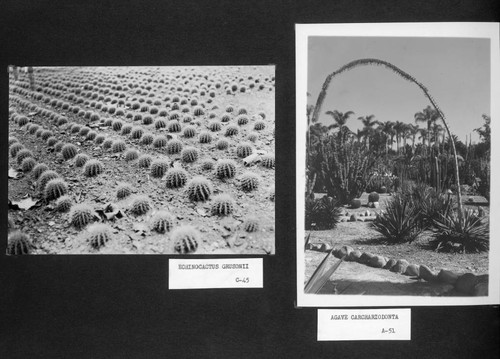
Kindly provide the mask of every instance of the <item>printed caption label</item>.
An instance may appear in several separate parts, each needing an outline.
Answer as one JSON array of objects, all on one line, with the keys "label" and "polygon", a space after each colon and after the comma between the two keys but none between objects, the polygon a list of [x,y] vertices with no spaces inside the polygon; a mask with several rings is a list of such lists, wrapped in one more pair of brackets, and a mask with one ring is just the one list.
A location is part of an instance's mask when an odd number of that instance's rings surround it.
[{"label": "printed caption label", "polygon": [[318,309],[318,341],[340,341],[363,340],[411,340],[411,309],[336,309],[332,310],[326,309]]},{"label": "printed caption label", "polygon": [[169,289],[195,289],[218,288],[263,288],[263,263],[262,258],[235,259],[227,258],[222,259],[169,259]]}]

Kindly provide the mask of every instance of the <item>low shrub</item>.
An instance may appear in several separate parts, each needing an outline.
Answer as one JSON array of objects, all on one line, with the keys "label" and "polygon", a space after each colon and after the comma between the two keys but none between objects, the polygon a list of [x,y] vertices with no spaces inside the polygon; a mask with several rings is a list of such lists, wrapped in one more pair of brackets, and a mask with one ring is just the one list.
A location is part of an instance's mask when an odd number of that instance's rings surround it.
[{"label": "low shrub", "polygon": [[334,229],[340,221],[342,214],[342,208],[337,201],[330,197],[326,196],[320,199],[314,199],[308,198],[306,199],[305,222],[305,230],[323,230]]}]

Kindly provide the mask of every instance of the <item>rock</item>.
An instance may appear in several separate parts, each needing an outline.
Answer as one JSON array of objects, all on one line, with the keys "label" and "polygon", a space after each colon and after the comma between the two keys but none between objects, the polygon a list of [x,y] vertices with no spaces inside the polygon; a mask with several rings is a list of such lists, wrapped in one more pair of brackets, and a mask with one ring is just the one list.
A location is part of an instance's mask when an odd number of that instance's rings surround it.
[{"label": "rock", "polygon": [[369,208],[373,208],[373,202],[368,202],[367,205]]},{"label": "rock", "polygon": [[392,259],[389,259],[383,268],[384,269],[390,269],[394,266],[395,266],[397,262],[396,260],[391,258]]},{"label": "rock", "polygon": [[400,273],[405,273],[407,268],[409,264],[406,260],[402,259],[401,259],[396,262],[396,263],[390,270],[391,272]]},{"label": "rock", "polygon": [[348,221],[352,222],[356,222],[358,218],[356,214],[352,214],[350,217],[350,220]]},{"label": "rock", "polygon": [[488,283],[478,283],[474,286],[473,291],[472,295],[473,294],[475,296],[488,296]]},{"label": "rock", "polygon": [[363,252],[358,261],[358,263],[365,264],[367,264],[371,259],[374,255],[368,252]]},{"label": "rock", "polygon": [[470,273],[466,273],[458,277],[458,278],[455,284],[455,289],[460,293],[472,295],[474,292],[474,287],[478,284],[478,280],[476,276],[474,274]]},{"label": "rock", "polygon": [[437,278],[440,282],[450,284],[455,284],[458,278],[458,276],[456,273],[443,269],[438,273]]},{"label": "rock", "polygon": [[360,213],[359,216],[362,217],[364,216],[364,213]]},{"label": "rock", "polygon": [[367,217],[371,215],[370,211],[366,210],[368,211],[365,211],[364,215],[367,216]]},{"label": "rock", "polygon": [[418,277],[419,275],[419,266],[415,265],[416,264],[412,264],[407,267],[405,272],[404,273],[405,275],[415,277],[415,276]]},{"label": "rock", "polygon": [[379,208],[380,206],[379,202],[373,202],[373,208]]},{"label": "rock", "polygon": [[379,256],[375,256],[371,258],[367,264],[372,267],[377,268],[382,268],[386,265],[387,261],[386,258]]},{"label": "rock", "polygon": [[374,217],[368,217],[364,219],[365,222],[369,222],[374,221]]},{"label": "rock", "polygon": [[426,265],[420,265],[419,270],[419,276],[422,280],[423,279],[428,282],[433,282],[437,281],[437,275],[430,270]]},{"label": "rock", "polygon": [[346,222],[349,220],[346,218],[342,218],[341,217],[340,222]]},{"label": "rock", "polygon": [[349,246],[342,246],[339,251],[338,254],[339,254],[339,258],[346,257],[350,256],[349,255],[353,250],[353,248]]},{"label": "rock", "polygon": [[335,247],[332,252],[332,255],[337,258],[341,258],[341,247]]},{"label": "rock", "polygon": [[362,255],[361,251],[357,250],[352,250],[354,251],[351,251],[346,259],[348,261],[352,261],[357,262],[361,256]]},{"label": "rock", "polygon": [[357,221],[362,222],[366,221],[363,219],[365,218],[357,218]]}]

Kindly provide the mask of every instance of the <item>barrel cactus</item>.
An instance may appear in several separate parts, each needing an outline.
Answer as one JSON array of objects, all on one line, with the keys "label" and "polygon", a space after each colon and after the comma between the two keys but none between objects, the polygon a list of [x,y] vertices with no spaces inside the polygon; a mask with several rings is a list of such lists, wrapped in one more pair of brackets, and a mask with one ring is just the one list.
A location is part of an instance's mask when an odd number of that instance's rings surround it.
[{"label": "barrel cactus", "polygon": [[189,199],[193,201],[204,201],[208,200],[212,192],[212,185],[210,181],[206,178],[202,176],[195,176],[187,185],[187,194]]},{"label": "barrel cactus", "polygon": [[166,211],[159,211],[153,216],[151,224],[153,230],[159,233],[163,233],[170,232],[172,229],[174,225],[174,219],[172,215],[168,212]]},{"label": "barrel cactus", "polygon": [[194,252],[197,250],[199,241],[201,236],[198,230],[196,230],[193,226],[185,225],[174,230],[171,237],[174,243],[174,247],[175,251],[181,254],[186,254]]},{"label": "barrel cactus", "polygon": [[8,235],[8,243],[6,251],[7,255],[26,255],[31,253],[33,247],[29,235],[19,231],[15,231]]},{"label": "barrel cactus", "polygon": [[87,225],[92,221],[94,216],[94,210],[90,205],[82,203],[84,204],[78,204],[72,207],[70,215],[70,221],[73,226],[79,229],[83,228]]},{"label": "barrel cactus", "polygon": [[251,172],[245,172],[241,177],[241,188],[245,191],[252,191],[258,188],[259,184],[259,177],[255,174]]},{"label": "barrel cactus", "polygon": [[132,203],[130,209],[133,214],[138,215],[142,215],[148,212],[151,208],[151,206],[150,201],[148,197],[143,195],[140,195],[135,198]]},{"label": "barrel cactus", "polygon": [[234,201],[232,197],[230,195],[226,194],[219,194],[212,199],[211,207],[211,211],[213,215],[224,216],[226,216],[232,213],[234,209]]},{"label": "barrel cactus", "polygon": [[44,197],[46,201],[50,201],[58,198],[64,195],[68,192],[68,186],[66,182],[62,179],[60,178],[56,178],[51,180],[46,184],[44,191]]},{"label": "barrel cactus", "polygon": [[110,225],[103,223],[96,223],[89,226],[88,229],[89,233],[88,240],[90,244],[93,248],[98,249],[105,245],[112,237],[112,229]]},{"label": "barrel cactus", "polygon": [[171,169],[167,171],[166,178],[166,187],[169,188],[178,188],[182,187],[186,184],[187,180],[187,173],[184,169],[180,168],[171,168]]}]

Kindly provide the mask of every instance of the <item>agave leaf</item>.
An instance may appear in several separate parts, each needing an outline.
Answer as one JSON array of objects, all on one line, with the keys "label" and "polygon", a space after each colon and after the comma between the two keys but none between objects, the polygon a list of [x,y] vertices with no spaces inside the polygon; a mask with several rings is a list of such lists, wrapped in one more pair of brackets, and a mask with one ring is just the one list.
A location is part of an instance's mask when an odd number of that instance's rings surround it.
[{"label": "agave leaf", "polygon": [[343,258],[338,261],[332,266],[329,268],[327,268],[328,260],[332,254],[333,248],[323,260],[317,268],[305,286],[304,292],[310,294],[317,294],[326,283],[334,272],[335,272],[342,262],[344,258]]}]

